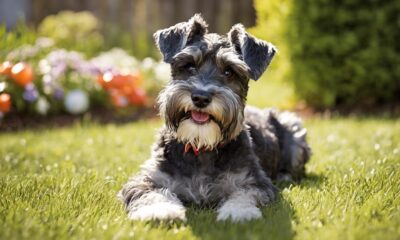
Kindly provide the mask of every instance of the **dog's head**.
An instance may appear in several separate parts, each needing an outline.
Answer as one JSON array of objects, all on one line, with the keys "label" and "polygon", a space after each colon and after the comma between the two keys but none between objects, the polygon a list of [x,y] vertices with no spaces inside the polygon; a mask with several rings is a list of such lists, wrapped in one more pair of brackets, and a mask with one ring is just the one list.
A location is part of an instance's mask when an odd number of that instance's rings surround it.
[{"label": "dog's head", "polygon": [[169,28],[157,31],[154,36],[157,45],[163,56],[165,62],[171,64],[172,79],[159,96],[160,113],[165,119],[167,126],[175,132],[178,140],[184,143],[190,143],[197,148],[213,148],[219,144],[235,138],[244,129],[244,117],[243,113],[248,89],[249,79],[257,80],[267,68],[276,51],[273,45],[258,39],[246,32],[243,26],[239,24],[232,27],[227,36],[221,36],[217,34],[208,33],[207,25],[200,15],[196,15],[186,22],[179,23]]}]

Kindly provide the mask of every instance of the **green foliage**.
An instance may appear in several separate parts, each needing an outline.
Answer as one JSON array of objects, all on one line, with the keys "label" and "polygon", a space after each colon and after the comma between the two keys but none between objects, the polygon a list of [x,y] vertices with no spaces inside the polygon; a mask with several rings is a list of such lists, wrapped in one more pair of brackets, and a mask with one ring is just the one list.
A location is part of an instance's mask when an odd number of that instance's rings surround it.
[{"label": "green foliage", "polygon": [[57,47],[83,52],[90,57],[102,50],[103,38],[100,31],[100,23],[96,17],[89,12],[81,12],[63,11],[55,15],[47,16],[40,24],[38,28],[38,33],[43,36],[53,39]]},{"label": "green foliage", "polygon": [[290,8],[291,0],[274,1],[256,0],[255,4],[257,11],[257,22],[254,28],[249,29],[249,32],[262,39],[270,42],[276,46],[279,52],[275,56],[270,66],[264,75],[268,80],[275,81],[285,81],[287,78],[290,71],[291,65],[289,52],[290,48],[286,35],[286,20],[288,16]]},{"label": "green foliage", "polygon": [[129,32],[123,30],[119,27],[114,24],[110,24],[104,23],[102,29],[104,37],[104,49],[109,49],[117,47],[123,49],[132,55],[139,59],[143,59],[147,57],[160,58],[157,48],[155,46],[152,36],[148,36],[145,32],[136,31],[134,36]]},{"label": "green foliage", "polygon": [[400,10],[400,2],[396,1],[355,0],[349,1],[318,0],[314,1],[305,0],[293,1],[260,1],[256,2],[259,19],[258,34],[265,36],[271,36],[278,35],[276,44],[281,50],[285,51],[283,55],[286,61],[290,61],[288,75],[294,83],[297,94],[309,104],[316,107],[349,106],[361,106],[381,104],[400,100],[400,90],[400,41],[400,28],[398,14]]},{"label": "green foliage", "polygon": [[327,7],[327,1],[298,1],[294,4],[291,19],[291,40],[293,47],[294,76],[299,76],[296,80],[296,85],[299,92],[306,100],[314,105],[330,106],[335,105],[358,105],[382,103],[400,99],[400,70],[398,66],[400,62],[400,26],[398,20],[398,13],[400,9],[400,3],[396,1],[369,1],[333,2]]},{"label": "green foliage", "polygon": [[161,121],[148,121],[118,126],[114,125],[99,126],[88,122],[60,129],[26,130],[16,133],[0,133],[0,229],[0,239],[198,239],[387,239],[400,239],[400,170],[400,122],[393,120],[383,119],[309,119],[306,123],[310,134],[309,139],[315,154],[307,166],[308,177],[300,183],[282,186],[281,200],[263,209],[263,219],[239,224],[215,222],[216,214],[213,210],[189,207],[187,223],[132,222],[128,220],[122,204],[115,195],[131,175],[139,170],[139,165],[150,156],[150,147]]},{"label": "green foliage", "polygon": [[278,51],[269,67],[260,80],[256,82],[252,81],[250,82],[249,103],[261,107],[277,107],[281,109],[293,109],[295,106],[298,100],[294,90],[293,82],[289,81],[292,64],[290,60],[290,47],[286,36],[287,34],[286,22],[290,12],[291,0],[273,1],[255,0],[255,4],[257,11],[257,25],[249,30],[249,32],[262,39],[270,42],[276,46]]},{"label": "green foliage", "polygon": [[6,26],[0,24],[0,62],[5,59],[6,59],[7,54],[14,49],[22,46],[28,44],[32,44],[36,41],[37,37],[37,35],[36,31],[28,26],[24,23],[23,22],[19,22],[15,28],[11,31],[7,31]]}]

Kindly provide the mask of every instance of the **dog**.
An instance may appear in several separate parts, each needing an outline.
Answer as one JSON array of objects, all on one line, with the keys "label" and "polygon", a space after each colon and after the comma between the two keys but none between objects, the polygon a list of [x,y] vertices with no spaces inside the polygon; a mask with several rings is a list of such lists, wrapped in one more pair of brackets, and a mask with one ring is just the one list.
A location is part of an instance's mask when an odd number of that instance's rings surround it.
[{"label": "dog", "polygon": [[217,210],[217,220],[227,220],[238,222],[255,219],[262,217],[260,207],[273,202],[277,197],[278,192],[271,179],[297,179],[304,175],[304,167],[310,156],[310,148],[306,141],[306,129],[302,127],[302,121],[292,113],[245,107],[249,81],[259,79],[270,63],[277,50],[272,44],[256,38],[247,32],[241,24],[234,25],[225,37],[208,31],[208,26],[201,15],[197,14],[187,21],[179,23],[169,28],[157,31],[154,35],[155,41],[166,63],[170,63],[172,79],[160,93],[158,99],[160,115],[166,122],[160,130],[150,158],[142,166],[141,172],[130,179],[119,193],[119,197],[124,202],[130,219],[137,220],[186,220],[185,211],[188,204],[210,207]]}]

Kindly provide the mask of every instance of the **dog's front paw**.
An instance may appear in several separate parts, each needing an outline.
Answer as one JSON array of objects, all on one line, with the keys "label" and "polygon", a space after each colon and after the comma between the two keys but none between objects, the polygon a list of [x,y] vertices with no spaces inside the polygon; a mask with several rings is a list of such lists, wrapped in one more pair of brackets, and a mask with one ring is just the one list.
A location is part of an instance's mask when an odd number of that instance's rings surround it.
[{"label": "dog's front paw", "polygon": [[155,203],[150,205],[142,206],[128,213],[128,218],[132,220],[139,220],[143,221],[152,220],[169,220],[174,219],[179,220],[186,221],[186,217],[185,214],[186,210],[183,206],[166,202],[161,202],[159,203]]},{"label": "dog's front paw", "polygon": [[224,205],[218,210],[218,214],[217,219],[219,221],[230,220],[234,222],[240,222],[261,218],[262,216],[260,209],[255,206],[237,206],[237,207],[229,205]]}]

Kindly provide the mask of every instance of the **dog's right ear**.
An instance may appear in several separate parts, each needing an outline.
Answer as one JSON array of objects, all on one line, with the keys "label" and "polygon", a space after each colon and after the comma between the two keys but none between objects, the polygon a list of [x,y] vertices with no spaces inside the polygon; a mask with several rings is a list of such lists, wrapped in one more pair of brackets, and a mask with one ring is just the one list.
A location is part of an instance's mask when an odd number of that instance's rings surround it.
[{"label": "dog's right ear", "polygon": [[243,60],[248,66],[251,70],[249,71],[251,79],[255,80],[259,79],[270,63],[275,54],[277,50],[271,43],[258,39],[247,32],[241,24],[235,24],[232,28],[228,34],[228,38],[235,48],[238,53],[242,56]]},{"label": "dog's right ear", "polygon": [[162,54],[165,62],[167,63],[171,63],[173,56],[180,51],[187,45],[199,39],[205,35],[208,30],[208,26],[200,14],[196,14],[186,22],[182,22],[175,25],[169,28],[160,30],[153,35],[157,46]]}]

